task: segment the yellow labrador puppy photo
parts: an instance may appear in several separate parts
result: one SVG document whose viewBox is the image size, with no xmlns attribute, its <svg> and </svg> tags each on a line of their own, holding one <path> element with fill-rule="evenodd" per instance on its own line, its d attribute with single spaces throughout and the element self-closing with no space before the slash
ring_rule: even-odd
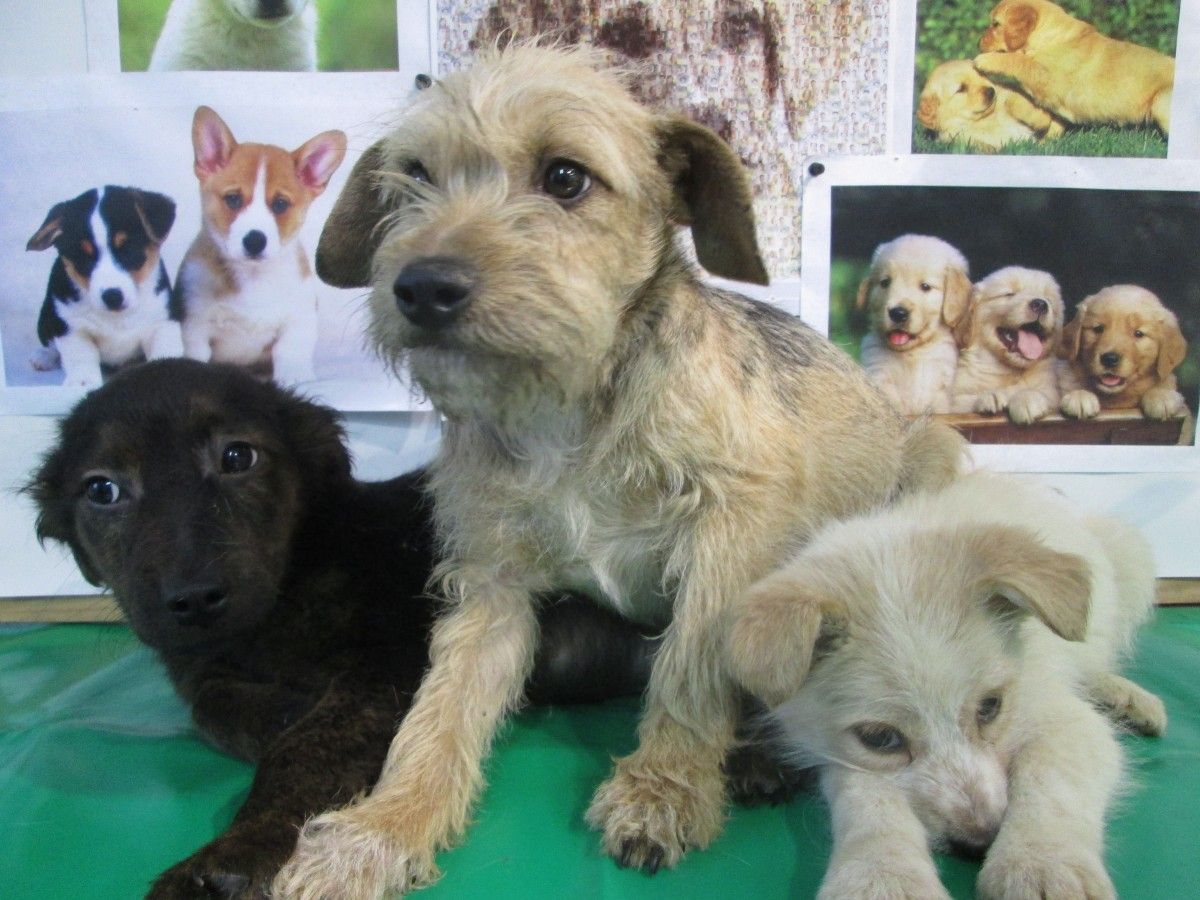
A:
<svg viewBox="0 0 1200 900">
<path fill-rule="evenodd" d="M 955 328 L 961 352 L 953 390 L 952 410 L 992 415 L 1006 412 L 1016 424 L 1029 424 L 1058 409 L 1060 400 L 1055 356 L 1062 334 L 1065 312 L 1058 282 L 1048 272 L 1010 265 L 991 274 L 973 286 L 968 312 Z"/>
<path fill-rule="evenodd" d="M 994 150 L 1011 143 L 1058 138 L 1064 134 L 1063 124 L 1019 92 L 995 83 L 979 72 L 970 60 L 952 60 L 937 66 L 929 76 L 920 94 L 917 112 L 918 122 L 943 142 L 963 141 L 976 150 Z"/>
</svg>

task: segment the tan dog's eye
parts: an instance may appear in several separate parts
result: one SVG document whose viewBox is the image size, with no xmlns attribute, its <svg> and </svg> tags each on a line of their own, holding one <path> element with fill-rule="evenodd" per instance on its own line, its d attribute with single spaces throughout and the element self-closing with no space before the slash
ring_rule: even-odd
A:
<svg viewBox="0 0 1200 900">
<path fill-rule="evenodd" d="M 886 276 L 881 278 L 878 283 L 880 288 L 888 288 L 892 282 L 891 276 Z"/>
<path fill-rule="evenodd" d="M 1104 324 L 1098 324 L 1091 327 L 1092 332 L 1098 335 L 1103 333 L 1105 329 Z"/>
<path fill-rule="evenodd" d="M 415 181 L 427 184 L 432 184 L 432 180 L 428 172 L 421 162 L 417 161 L 412 161 L 405 169 L 405 175 Z"/>
<path fill-rule="evenodd" d="M 854 734 L 865 747 L 877 753 L 898 753 L 907 749 L 908 743 L 906 737 L 896 728 L 879 723 L 864 723 L 856 726 L 852 729 Z"/>
<path fill-rule="evenodd" d="M 932 289 L 932 285 L 924 281 L 920 283 L 919 287 L 922 292 L 928 292 Z"/>
<path fill-rule="evenodd" d="M 548 167 L 543 178 L 543 190 L 552 197 L 566 201 L 578 199 L 586 193 L 591 185 L 591 178 L 586 168 L 579 164 L 565 159 L 554 159 Z"/>
<path fill-rule="evenodd" d="M 1134 331 L 1134 338 L 1142 338 L 1146 336 L 1145 332 L 1140 329 Z"/>
<path fill-rule="evenodd" d="M 965 83 L 961 83 L 955 93 L 963 93 L 967 91 L 968 87 Z"/>
</svg>

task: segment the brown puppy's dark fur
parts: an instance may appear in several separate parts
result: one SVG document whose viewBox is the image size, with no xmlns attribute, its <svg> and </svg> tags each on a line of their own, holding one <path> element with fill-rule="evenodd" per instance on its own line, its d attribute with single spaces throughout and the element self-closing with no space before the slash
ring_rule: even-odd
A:
<svg viewBox="0 0 1200 900">
<path fill-rule="evenodd" d="M 137 635 L 158 652 L 199 728 L 221 748 L 260 763 L 248 797 L 225 833 L 157 878 L 149 893 L 154 898 L 259 897 L 292 850 L 300 824 L 311 815 L 347 802 L 374 784 L 394 730 L 427 664 L 427 639 L 435 605 L 422 594 L 435 554 L 422 471 L 382 483 L 354 481 L 336 414 L 234 369 L 182 360 L 162 360 L 123 373 L 82 401 L 62 424 L 59 440 L 28 487 L 39 508 L 38 535 L 68 544 L 88 580 L 111 588 Z M 537 701 L 583 701 L 634 693 L 644 688 L 654 645 L 615 617 L 580 600 L 565 598 L 542 608 L 542 643 L 529 694 Z"/>
</svg>

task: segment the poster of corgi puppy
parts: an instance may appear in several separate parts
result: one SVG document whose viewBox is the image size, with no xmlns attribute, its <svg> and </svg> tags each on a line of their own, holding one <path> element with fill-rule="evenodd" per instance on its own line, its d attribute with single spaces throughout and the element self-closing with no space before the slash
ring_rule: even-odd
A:
<svg viewBox="0 0 1200 900">
<path fill-rule="evenodd" d="M 283 384 L 314 380 L 313 355 L 317 337 L 316 285 L 306 249 L 297 235 L 312 201 L 321 194 L 346 153 L 346 136 L 337 130 L 319 133 L 294 151 L 263 143 L 239 143 L 225 122 L 210 107 L 200 106 L 194 114 L 192 137 L 202 205 L 202 229 L 183 259 L 177 280 L 175 301 L 181 313 L 185 355 L 193 359 L 230 363 L 266 373 Z"/>
</svg>

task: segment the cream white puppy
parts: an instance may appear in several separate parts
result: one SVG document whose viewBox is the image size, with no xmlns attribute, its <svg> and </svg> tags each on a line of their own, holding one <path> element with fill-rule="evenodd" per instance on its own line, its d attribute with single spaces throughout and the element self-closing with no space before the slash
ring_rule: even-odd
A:
<svg viewBox="0 0 1200 900">
<path fill-rule="evenodd" d="M 1144 734 L 1161 734 L 1166 722 L 1162 701 L 1114 673 L 1154 598 L 1154 569 L 1147 544 L 1133 529 L 1111 518 L 1081 518 L 1067 502 L 1033 481 L 976 472 L 936 494 L 917 495 L 887 510 L 829 526 L 788 564 L 755 585 L 734 611 L 727 646 L 730 669 L 745 687 L 773 707 L 772 716 L 798 762 L 817 766 L 833 814 L 834 846 L 821 897 L 945 897 L 928 847 L 986 854 L 977 885 L 985 898 L 1103 898 L 1115 896 L 1103 862 L 1104 813 L 1121 776 L 1122 756 L 1110 722 L 1097 708 Z"/>
<path fill-rule="evenodd" d="M 1047 272 L 1010 265 L 987 276 L 972 288 L 968 310 L 954 330 L 961 350 L 953 388 L 952 411 L 995 415 L 1006 411 L 1013 422 L 1026 425 L 1059 409 L 1059 361 L 1054 358 L 1062 337 L 1066 312 L 1057 281 Z"/>
<path fill-rule="evenodd" d="M 962 253 L 943 240 L 931 236 L 906 234 L 876 247 L 869 271 L 858 287 L 856 308 L 867 309 L 871 331 L 862 340 L 859 359 L 870 377 L 901 411 L 908 415 L 949 412 L 951 391 L 959 353 L 951 328 L 966 312 L 971 286 L 968 263 Z"/>
<path fill-rule="evenodd" d="M 153 71 L 210 70 L 315 71 L 317 63 L 316 38 L 316 9 L 312 0 L 174 0 L 152 54 L 149 69 Z"/>
</svg>

